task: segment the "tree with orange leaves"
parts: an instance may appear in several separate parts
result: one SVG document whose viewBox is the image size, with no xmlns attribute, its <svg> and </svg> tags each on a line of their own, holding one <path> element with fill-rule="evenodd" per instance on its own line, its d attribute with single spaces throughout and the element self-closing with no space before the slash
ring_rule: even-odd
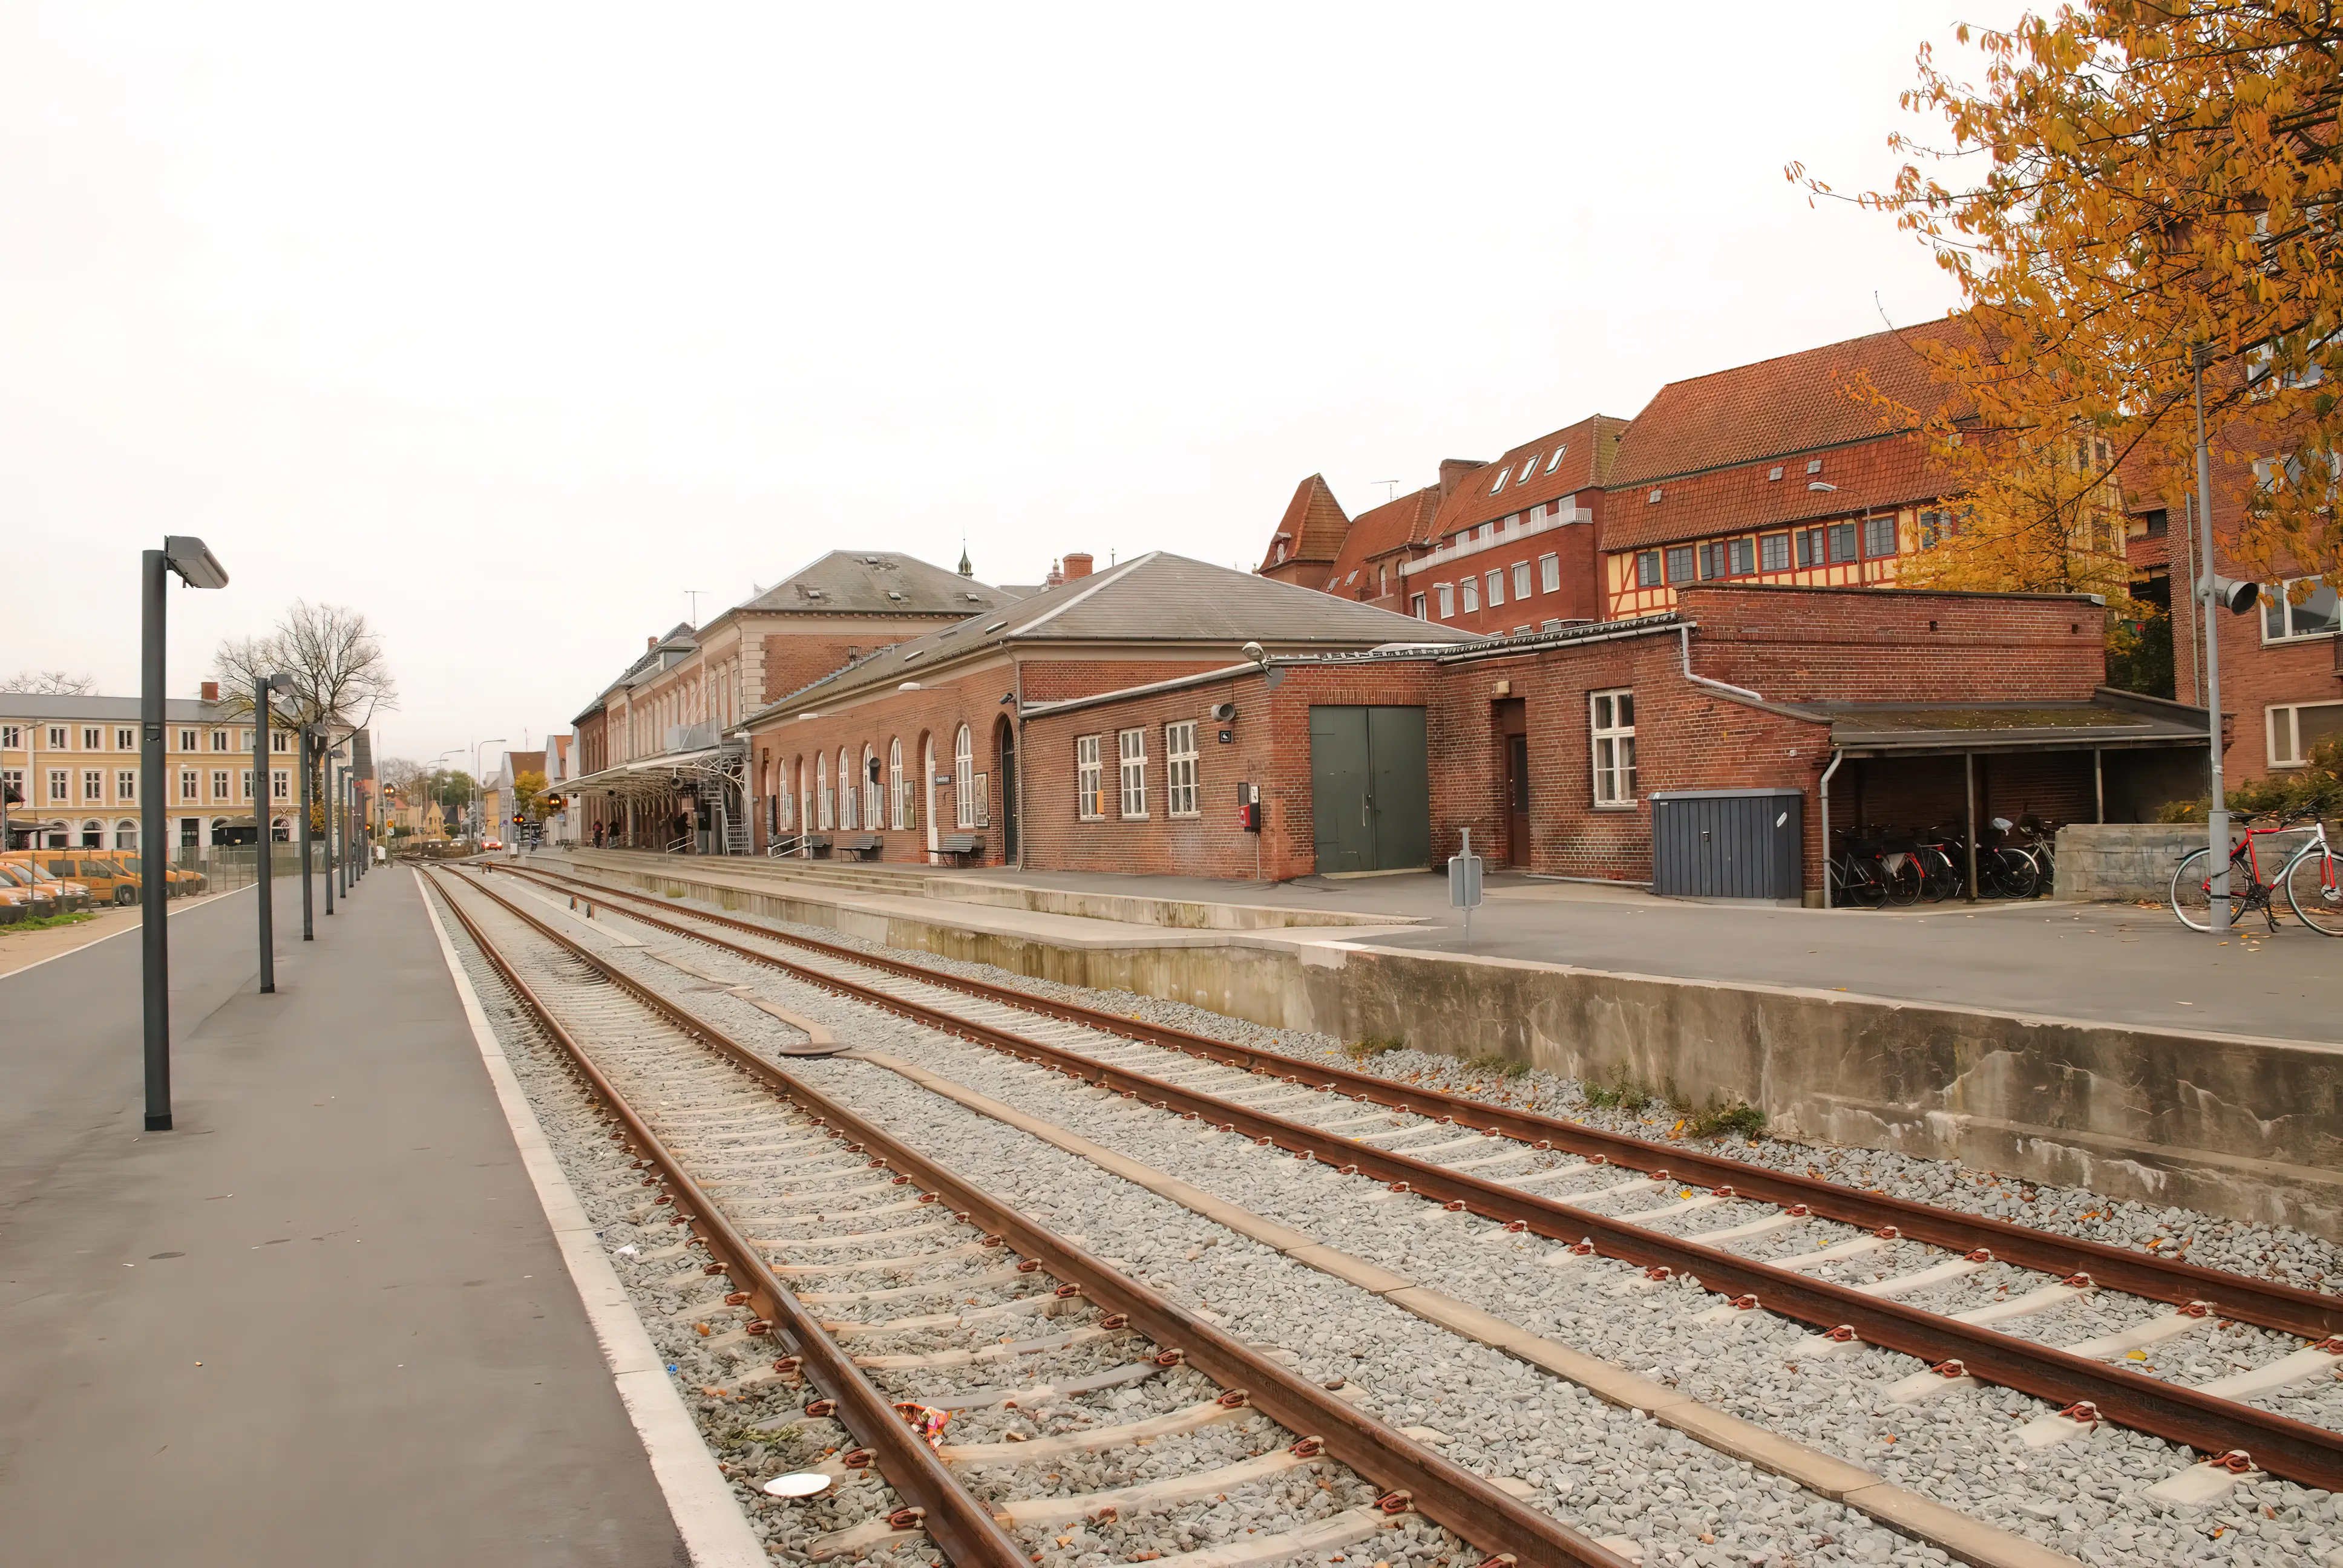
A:
<svg viewBox="0 0 2343 1568">
<path fill-rule="evenodd" d="M 2118 466 L 2160 496 L 2193 490 L 2192 368 L 2205 362 L 2205 416 L 2217 452 L 2252 474 L 2241 532 L 2223 541 L 2229 557 L 2258 577 L 2308 570 L 2343 582 L 2343 535 L 2334 505 L 2343 435 L 2343 10 L 2321 0 L 2084 0 L 2002 31 L 1960 32 L 1986 59 L 1982 89 L 1947 76 L 1924 45 L 1905 108 L 1945 116 L 1950 143 L 1933 148 L 1900 133 L 1890 143 L 1907 161 L 1890 190 L 1856 197 L 1926 243 L 1964 290 L 1969 334 L 1924 346 L 1959 414 L 1921 420 L 1967 489 L 1971 525 L 1929 554 L 1915 578 L 2065 587 L 2049 568 L 2119 578 L 2120 544 L 2107 549 L 2108 481 Z M 1819 198 L 1831 189 L 1794 164 L 1786 173 Z"/>
</svg>

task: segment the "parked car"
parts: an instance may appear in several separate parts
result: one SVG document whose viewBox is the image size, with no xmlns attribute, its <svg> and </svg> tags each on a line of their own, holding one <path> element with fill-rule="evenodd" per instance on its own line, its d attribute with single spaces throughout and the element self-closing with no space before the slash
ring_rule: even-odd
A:
<svg viewBox="0 0 2343 1568">
<path fill-rule="evenodd" d="M 0 863 L 20 888 L 49 895 L 49 914 L 70 914 L 89 906 L 89 890 L 78 881 L 68 881 L 43 869 L 33 859 L 33 849 L 13 849 L 0 855 Z"/>
<path fill-rule="evenodd" d="M 0 886 L 0 925 L 18 923 L 31 917 L 32 912 L 30 898 L 26 891 L 10 883 Z"/>
<path fill-rule="evenodd" d="M 45 919 L 60 912 L 62 902 L 59 884 L 53 879 L 36 875 L 32 868 L 0 859 L 0 880 L 25 896 L 34 919 Z"/>
<path fill-rule="evenodd" d="M 38 863 L 52 875 L 76 879 L 88 888 L 95 901 L 123 907 L 136 903 L 139 894 L 139 877 L 117 858 L 85 850 L 71 854 L 53 852 L 38 855 Z"/>
<path fill-rule="evenodd" d="M 172 866 L 166 862 L 164 871 L 168 898 L 180 898 L 201 891 L 206 880 L 202 873 Z M 134 878 L 144 879 L 143 857 L 134 854 L 124 854 L 116 857 Z"/>
</svg>

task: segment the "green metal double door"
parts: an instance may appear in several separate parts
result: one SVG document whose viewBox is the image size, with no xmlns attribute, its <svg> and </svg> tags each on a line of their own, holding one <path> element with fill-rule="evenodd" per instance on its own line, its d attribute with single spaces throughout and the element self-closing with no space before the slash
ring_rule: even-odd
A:
<svg viewBox="0 0 2343 1568">
<path fill-rule="evenodd" d="M 1321 873 L 1404 869 L 1430 866 L 1429 786 L 1425 709 L 1420 707 L 1313 706 L 1309 709 L 1316 869 Z"/>
</svg>

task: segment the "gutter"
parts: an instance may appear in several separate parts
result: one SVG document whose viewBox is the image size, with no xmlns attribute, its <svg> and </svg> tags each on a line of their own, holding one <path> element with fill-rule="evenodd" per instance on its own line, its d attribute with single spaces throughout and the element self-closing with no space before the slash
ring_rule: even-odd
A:
<svg viewBox="0 0 2343 1568">
<path fill-rule="evenodd" d="M 1834 748 L 1831 760 L 1819 778 L 1819 823 L 1821 839 L 1822 880 L 1822 907 L 1825 911 L 1832 909 L 1830 836 L 1830 806 L 1829 787 L 1832 777 L 1845 758 L 1845 753 Z"/>
<path fill-rule="evenodd" d="M 1764 704 L 1767 701 L 1761 694 L 1750 689 L 1701 676 L 1693 671 L 1689 645 L 1689 633 L 1693 623 L 1679 623 L 1678 628 L 1681 634 L 1682 672 L 1686 681 L 1713 689 L 1742 700 Z"/>
</svg>

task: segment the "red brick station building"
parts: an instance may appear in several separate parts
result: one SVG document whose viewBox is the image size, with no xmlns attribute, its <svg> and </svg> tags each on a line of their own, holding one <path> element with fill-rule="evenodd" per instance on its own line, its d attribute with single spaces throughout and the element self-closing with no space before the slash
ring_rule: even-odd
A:
<svg viewBox="0 0 2343 1568">
<path fill-rule="evenodd" d="M 1906 344 L 1885 333 L 1668 386 L 1635 420 L 1594 416 L 1483 462 L 1443 462 L 1435 483 L 1351 518 L 1318 477 L 1302 481 L 1252 573 L 1156 551 L 1102 568 L 1073 552 L 1043 585 L 994 587 L 893 552 L 836 552 L 701 628 L 678 627 L 648 648 L 578 717 L 577 838 L 639 849 L 1268 879 L 1435 867 L 1471 836 L 1493 864 L 1718 896 L 1819 902 L 1824 845 L 1845 832 L 2033 816 L 2049 823 L 2136 820 L 2204 788 L 2205 709 L 2105 687 L 2105 608 L 2093 597 L 1897 589 L 1896 565 L 1927 541 L 1939 519 L 1921 437 L 1887 430 L 1845 390 L 1858 377 L 1915 404 L 1926 375 Z M 2343 709 L 2331 595 L 2289 609 L 2274 638 L 2224 626 L 2223 674 L 2286 721 L 2229 707 L 2233 777 L 2290 765 Z M 2176 509 L 2136 506 L 2133 565 L 2143 584 L 2187 572 Z"/>
</svg>

